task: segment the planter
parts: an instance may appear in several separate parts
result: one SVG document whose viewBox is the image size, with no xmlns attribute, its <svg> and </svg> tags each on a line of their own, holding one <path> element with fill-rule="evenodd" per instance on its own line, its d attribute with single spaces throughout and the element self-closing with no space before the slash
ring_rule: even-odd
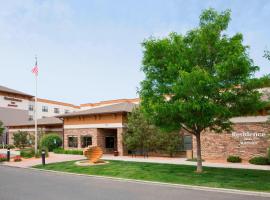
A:
<svg viewBox="0 0 270 200">
<path fill-rule="evenodd" d="M 119 152 L 118 151 L 114 151 L 114 156 L 119 156 Z"/>
</svg>

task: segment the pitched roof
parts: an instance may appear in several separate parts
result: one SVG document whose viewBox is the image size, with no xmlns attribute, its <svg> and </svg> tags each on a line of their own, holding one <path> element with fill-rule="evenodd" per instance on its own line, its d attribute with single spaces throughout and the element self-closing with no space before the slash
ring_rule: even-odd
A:
<svg viewBox="0 0 270 200">
<path fill-rule="evenodd" d="M 38 98 L 37 101 L 40 102 L 51 104 L 61 105 L 64 106 L 71 107 L 79 109 L 80 107 L 73 104 L 61 102 L 59 101 L 50 100 L 41 98 Z"/>
<path fill-rule="evenodd" d="M 117 103 L 139 103 L 140 99 L 138 98 L 135 98 L 131 99 L 117 99 L 102 101 L 94 103 L 90 103 L 80 104 L 80 107 L 91 107 L 102 106 L 109 105 Z"/>
<path fill-rule="evenodd" d="M 21 110 L 9 108 L 0 107 L 0 121 L 2 121 L 3 122 L 5 126 L 9 126 L 11 124 L 21 123 L 25 123 L 28 122 L 29 115 L 28 117 L 28 111 L 24 110 Z"/>
<path fill-rule="evenodd" d="M 61 125 L 63 124 L 62 120 L 58 119 L 60 118 L 52 117 L 45 117 L 47 118 L 38 119 L 37 122 L 38 125 Z M 33 126 L 35 125 L 35 121 L 31 120 L 33 121 L 16 122 L 18 123 L 9 124 L 9 126 Z"/>
<path fill-rule="evenodd" d="M 33 96 L 26 93 L 15 90 L 7 87 L 3 86 L 0 85 L 0 91 L 9 93 L 23 95 L 24 96 L 33 97 Z"/>
<path fill-rule="evenodd" d="M 127 112 L 131 112 L 137 105 L 133 103 L 124 102 L 126 103 L 121 103 L 115 104 L 99 107 L 89 109 L 82 111 L 74 112 L 62 115 L 56 116 L 62 118 L 68 117 L 79 116 L 88 115 L 101 114 L 112 113 Z"/>
</svg>

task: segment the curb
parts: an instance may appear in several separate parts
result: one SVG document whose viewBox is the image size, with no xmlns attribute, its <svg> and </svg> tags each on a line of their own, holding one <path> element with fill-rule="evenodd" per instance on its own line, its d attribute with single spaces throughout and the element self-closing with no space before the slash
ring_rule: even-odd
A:
<svg viewBox="0 0 270 200">
<path fill-rule="evenodd" d="M 202 186 L 197 186 L 181 184 L 165 183 L 153 181 L 138 180 L 134 179 L 122 178 L 107 176 L 90 175 L 84 174 L 79 174 L 70 172 L 66 172 L 50 170 L 34 168 L 22 168 L 14 166 L 11 166 L 12 167 L 17 168 L 35 171 L 38 171 L 50 173 L 65 175 L 71 175 L 76 176 L 89 177 L 97 179 L 105 179 L 115 181 L 133 183 L 149 185 L 153 185 L 170 187 L 182 189 L 194 190 L 198 190 L 203 191 L 224 193 L 231 194 L 246 195 L 250 196 L 265 197 L 270 197 L 270 193 L 266 192 L 262 192 L 250 191 L 233 189 L 219 188 L 210 187 Z M 6 167 L 10 167 L 10 166 L 5 166 Z"/>
</svg>

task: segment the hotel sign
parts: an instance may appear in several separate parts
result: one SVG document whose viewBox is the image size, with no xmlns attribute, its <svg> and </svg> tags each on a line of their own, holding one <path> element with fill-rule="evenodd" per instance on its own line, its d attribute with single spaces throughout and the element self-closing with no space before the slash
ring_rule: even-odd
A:
<svg viewBox="0 0 270 200">
<path fill-rule="evenodd" d="M 22 100 L 20 99 L 15 98 L 11 97 L 6 97 L 5 95 L 4 99 L 10 101 L 22 102 Z"/>
<path fill-rule="evenodd" d="M 266 137 L 266 133 L 260 132 L 250 132 L 246 131 L 248 132 L 232 132 L 232 137 L 235 138 L 239 139 L 240 140 L 240 144 L 245 145 L 245 144 L 254 145 L 258 143 L 258 140 L 256 140 L 260 138 L 264 138 Z"/>
<path fill-rule="evenodd" d="M 5 100 L 10 101 L 10 104 L 9 102 L 8 107 L 17 107 L 19 106 L 15 103 L 19 102 L 23 102 L 21 101 L 23 100 L 12 97 L 9 97 L 5 96 L 4 99 Z"/>
</svg>

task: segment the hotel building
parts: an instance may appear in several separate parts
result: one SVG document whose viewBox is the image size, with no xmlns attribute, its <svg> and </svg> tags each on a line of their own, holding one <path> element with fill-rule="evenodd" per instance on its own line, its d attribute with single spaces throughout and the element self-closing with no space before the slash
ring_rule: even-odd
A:
<svg viewBox="0 0 270 200">
<path fill-rule="evenodd" d="M 104 153 L 112 153 L 116 150 L 122 155 L 127 155 L 128 151 L 123 144 L 123 136 L 126 131 L 127 116 L 139 103 L 139 99 L 117 99 L 119 100 L 104 101 L 96 103 L 81 104 L 80 106 L 76 106 L 69 104 L 62 105 L 68 107 L 72 112 L 67 113 L 63 111 L 66 108 L 61 108 L 61 113 L 57 114 L 57 118 L 53 117 L 45 118 L 38 120 L 38 130 L 45 133 L 56 132 L 63 137 L 64 145 L 64 149 L 82 149 L 88 146 L 99 146 L 103 149 Z M 233 132 L 215 133 L 207 130 L 201 135 L 202 149 L 202 155 L 204 160 L 225 160 L 230 155 L 240 156 L 242 159 L 247 160 L 255 156 L 265 156 L 268 148 L 270 147 L 270 125 L 268 121 L 269 117 L 266 111 L 262 111 L 258 116 L 247 116 L 232 118 L 233 128 Z M 19 130 L 24 130 L 29 132 L 33 132 L 34 128 L 33 120 L 26 122 L 18 122 L 8 125 L 9 143 L 12 143 L 12 134 Z M 194 155 L 196 155 L 196 142 L 193 136 L 180 130 L 179 133 L 183 138 L 181 148 L 182 154 L 177 155 L 185 155 L 186 150 L 192 150 Z M 263 94 L 263 99 L 269 99 L 270 95 L 270 88 L 265 88 L 260 90 Z M 59 102 L 53 104 L 51 100 L 49 104 L 51 109 L 59 105 Z M 57 113 L 51 112 L 52 116 Z M 47 102 L 39 102 L 42 104 Z M 1 121 L 1 113 L 0 118 Z"/>
</svg>

